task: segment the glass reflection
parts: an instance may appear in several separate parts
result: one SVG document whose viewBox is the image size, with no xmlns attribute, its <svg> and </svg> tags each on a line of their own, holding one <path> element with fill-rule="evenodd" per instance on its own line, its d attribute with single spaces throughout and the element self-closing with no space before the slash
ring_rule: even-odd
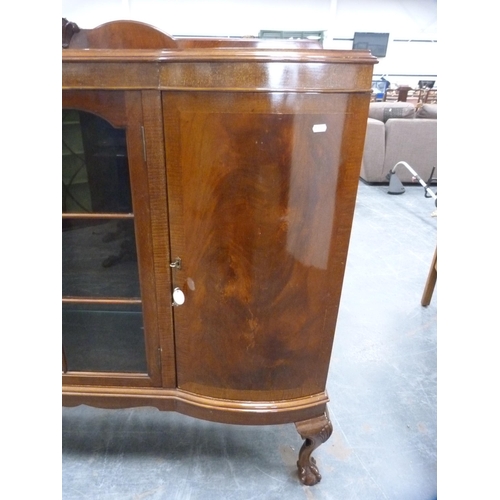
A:
<svg viewBox="0 0 500 500">
<path fill-rule="evenodd" d="M 74 110 L 63 110 L 62 123 L 62 174 L 63 180 L 62 205 L 63 213 L 128 213 L 132 212 L 131 196 L 125 133 L 124 129 L 116 129 L 109 123 L 103 119 L 90 113 Z"/>
<path fill-rule="evenodd" d="M 62 325 L 62 336 L 68 371 L 132 372 L 147 373 L 141 306 L 136 304 L 114 305 L 99 305 L 63 304 Z"/>
<path fill-rule="evenodd" d="M 62 235 L 63 257 L 62 267 L 63 273 L 62 287 L 64 296 L 95 297 L 140 297 L 139 279 L 133 219 L 63 219 L 63 231 Z"/>
</svg>

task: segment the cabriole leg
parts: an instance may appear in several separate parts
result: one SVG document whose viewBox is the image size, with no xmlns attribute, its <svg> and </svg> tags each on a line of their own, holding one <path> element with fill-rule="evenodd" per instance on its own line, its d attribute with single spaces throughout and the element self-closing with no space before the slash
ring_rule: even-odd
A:
<svg viewBox="0 0 500 500">
<path fill-rule="evenodd" d="M 300 449 L 299 456 L 297 463 L 299 478 L 302 483 L 306 485 L 311 486 L 317 483 L 321 480 L 321 476 L 317 467 L 315 460 L 311 455 L 315 449 L 328 440 L 331 435 L 333 430 L 331 422 L 328 413 L 327 408 L 322 416 L 307 420 L 295 423 L 297 431 L 305 441 Z"/>
</svg>

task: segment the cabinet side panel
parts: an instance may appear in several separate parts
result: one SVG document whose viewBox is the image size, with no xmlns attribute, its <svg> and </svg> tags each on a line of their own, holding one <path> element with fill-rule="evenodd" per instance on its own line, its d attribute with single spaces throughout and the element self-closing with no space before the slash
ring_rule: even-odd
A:
<svg viewBox="0 0 500 500">
<path fill-rule="evenodd" d="M 262 94 L 223 94 L 170 92 L 163 95 L 172 254 L 182 258 L 182 268 L 175 273 L 174 286 L 181 288 L 186 297 L 185 304 L 174 309 L 178 388 L 191 392 L 219 398 L 259 401 L 291 399 L 324 392 L 337 315 L 357 184 L 366 117 L 360 117 L 358 134 L 352 124 L 357 115 L 348 94 L 327 95 L 282 93 Z M 351 132 L 348 141 L 345 132 L 348 121 Z"/>
</svg>

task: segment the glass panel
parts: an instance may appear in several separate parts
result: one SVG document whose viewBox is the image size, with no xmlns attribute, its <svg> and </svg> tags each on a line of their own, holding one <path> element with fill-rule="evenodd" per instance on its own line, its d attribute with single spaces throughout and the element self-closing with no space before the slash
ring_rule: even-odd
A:
<svg viewBox="0 0 500 500">
<path fill-rule="evenodd" d="M 100 305 L 96 304 L 88 305 L 63 304 L 62 325 L 62 334 L 64 351 L 66 356 L 68 371 L 85 371 L 147 373 L 141 306 L 136 304 L 116 305 Z"/>
<path fill-rule="evenodd" d="M 103 119 L 93 114 L 81 111 L 71 110 L 63 110 L 62 121 L 62 172 L 63 180 L 62 205 L 63 213 L 130 213 L 132 209 L 125 131 L 121 129 L 116 129 L 109 123 Z"/>
<path fill-rule="evenodd" d="M 63 231 L 62 236 L 63 280 L 62 284 L 63 296 L 96 297 L 140 297 L 140 291 L 134 225 L 133 219 L 73 219 L 63 219 Z"/>
</svg>

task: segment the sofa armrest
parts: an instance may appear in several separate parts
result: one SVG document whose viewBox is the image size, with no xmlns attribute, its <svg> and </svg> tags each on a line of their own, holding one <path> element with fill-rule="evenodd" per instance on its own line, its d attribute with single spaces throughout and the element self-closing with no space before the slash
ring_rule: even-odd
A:
<svg viewBox="0 0 500 500">
<path fill-rule="evenodd" d="M 384 176 L 400 161 L 405 161 L 417 172 L 424 181 L 427 181 L 432 171 L 432 168 L 437 166 L 437 119 L 423 119 L 390 119 L 385 123 L 386 141 L 385 159 L 383 171 Z M 412 175 L 406 168 L 402 167 L 397 170 L 398 178 L 403 182 L 412 182 Z M 434 173 L 434 177 L 437 177 L 437 168 Z"/>
<path fill-rule="evenodd" d="M 385 124 L 381 121 L 372 118 L 368 118 L 362 163 L 361 168 L 360 177 L 367 182 L 382 182 L 386 180 L 382 178 L 385 153 Z"/>
</svg>

